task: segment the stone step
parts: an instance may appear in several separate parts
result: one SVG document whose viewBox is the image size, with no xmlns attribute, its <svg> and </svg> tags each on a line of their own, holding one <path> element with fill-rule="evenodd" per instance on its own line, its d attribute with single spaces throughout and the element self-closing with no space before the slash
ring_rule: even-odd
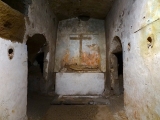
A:
<svg viewBox="0 0 160 120">
<path fill-rule="evenodd" d="M 58 97 L 60 96 L 55 96 L 52 102 L 51 101 L 51 105 L 63 105 L 61 104 L 66 105 L 105 105 L 110 104 L 110 103 L 109 99 L 101 97 L 102 96 L 64 96 Z"/>
</svg>

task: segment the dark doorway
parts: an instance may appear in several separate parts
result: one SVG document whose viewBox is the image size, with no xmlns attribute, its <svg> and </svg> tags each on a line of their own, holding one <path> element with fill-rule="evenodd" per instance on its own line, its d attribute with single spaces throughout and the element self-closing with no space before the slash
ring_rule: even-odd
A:
<svg viewBox="0 0 160 120">
<path fill-rule="evenodd" d="M 43 84 L 44 80 L 43 76 L 44 62 L 44 49 L 43 49 L 46 42 L 46 39 L 44 35 L 40 34 L 36 34 L 31 37 L 28 37 L 27 43 L 25 44 L 27 44 L 28 56 L 28 92 L 37 92 L 41 93 L 43 90 L 43 86 L 44 86 Z"/>
<path fill-rule="evenodd" d="M 115 53 L 116 58 L 117 56 L 118 62 L 117 60 L 118 64 L 118 76 L 121 75 L 123 75 L 123 61 L 122 50 L 121 52 Z"/>
<path fill-rule="evenodd" d="M 118 69 L 118 75 L 119 89 L 119 94 L 123 94 L 123 57 L 122 50 L 121 52 L 115 53 L 114 54 L 117 58 L 117 64 L 118 66 L 117 65 Z"/>
<path fill-rule="evenodd" d="M 38 53 L 36 57 L 36 61 L 37 61 L 40 67 L 42 75 L 43 73 L 44 61 L 44 52 L 39 52 L 41 53 Z"/>
<path fill-rule="evenodd" d="M 113 40 L 111 46 L 111 57 L 110 55 L 111 59 L 110 69 L 111 73 L 111 90 L 113 90 L 113 93 L 117 95 L 123 94 L 123 58 L 122 47 L 121 42 L 119 38 L 119 37 L 116 36 Z"/>
</svg>

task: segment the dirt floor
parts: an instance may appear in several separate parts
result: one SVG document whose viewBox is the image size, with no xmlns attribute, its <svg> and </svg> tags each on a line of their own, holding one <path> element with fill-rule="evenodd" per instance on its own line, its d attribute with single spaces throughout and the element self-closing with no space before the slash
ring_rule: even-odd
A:
<svg viewBox="0 0 160 120">
<path fill-rule="evenodd" d="M 106 120 L 106 117 L 109 120 L 114 120 L 112 115 L 111 113 L 106 106 L 88 105 L 65 105 L 59 106 L 61 105 L 54 105 L 56 106 L 52 106 L 48 111 L 46 115 L 43 120 Z"/>
<path fill-rule="evenodd" d="M 127 118 L 125 114 L 123 106 L 124 106 L 123 101 L 123 95 L 119 96 L 115 96 L 108 98 L 109 102 L 109 104 L 105 105 L 50 105 L 53 99 L 53 97 L 37 94 L 33 93 L 35 94 L 29 94 L 28 97 L 27 115 L 29 120 L 127 120 Z"/>
<path fill-rule="evenodd" d="M 47 111 L 51 106 L 50 104 L 53 99 L 53 97 L 43 95 L 35 93 L 31 93 L 28 95 L 27 104 L 27 112 L 28 120 L 41 120 L 44 115 L 45 115 Z"/>
</svg>

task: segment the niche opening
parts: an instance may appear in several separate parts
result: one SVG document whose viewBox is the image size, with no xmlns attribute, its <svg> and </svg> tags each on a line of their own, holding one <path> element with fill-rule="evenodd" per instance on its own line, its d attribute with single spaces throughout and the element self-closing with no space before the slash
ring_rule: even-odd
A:
<svg viewBox="0 0 160 120">
<path fill-rule="evenodd" d="M 11 49 L 8 49 L 8 54 L 10 61 L 12 59 L 14 55 L 14 51 L 13 48 L 9 48 Z"/>
<path fill-rule="evenodd" d="M 123 94 L 124 89 L 123 86 L 123 52 L 122 52 L 123 50 L 120 38 L 117 35 L 113 40 L 111 46 L 112 44 L 111 49 L 112 47 L 111 52 L 110 58 L 111 56 L 110 65 L 110 74 L 111 86 L 111 90 L 113 90 L 113 94 L 118 95 Z M 129 47 L 128 49 L 130 49 L 130 43 L 128 43 Z"/>
<path fill-rule="evenodd" d="M 147 45 L 148 49 L 151 48 L 153 48 L 153 41 L 152 37 L 148 37 L 147 40 Z"/>
</svg>

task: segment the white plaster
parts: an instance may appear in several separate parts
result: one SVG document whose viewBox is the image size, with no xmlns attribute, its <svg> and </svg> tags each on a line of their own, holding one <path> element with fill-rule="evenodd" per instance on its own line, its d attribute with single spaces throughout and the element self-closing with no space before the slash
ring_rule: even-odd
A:
<svg viewBox="0 0 160 120">
<path fill-rule="evenodd" d="M 101 95 L 103 93 L 104 89 L 104 73 L 56 73 L 56 93 L 60 95 Z"/>
<path fill-rule="evenodd" d="M 117 0 L 110 11 L 106 18 L 106 23 L 107 49 L 109 49 L 107 52 L 107 57 L 108 57 L 107 61 L 109 67 L 110 56 L 109 56 L 112 48 L 111 44 L 115 36 L 117 36 L 120 38 L 123 48 L 123 63 L 124 69 L 123 67 L 124 76 L 123 74 L 124 82 L 124 96 L 125 108 L 127 116 L 129 120 L 136 120 L 134 119 L 143 120 L 156 120 L 160 119 L 159 111 L 158 107 L 160 102 L 160 97 L 159 93 L 160 89 L 160 84 L 159 80 L 160 76 L 159 72 L 160 68 L 160 48 L 159 50 L 160 42 L 160 29 L 159 24 L 160 26 L 160 20 L 157 19 L 160 18 L 160 4 L 159 0 Z M 153 47 L 148 49 L 147 37 L 151 36 L 154 42 Z M 130 43 L 130 52 L 128 49 L 128 43 Z M 106 77 L 110 76 L 108 72 Z M 111 78 L 106 78 L 109 79 Z"/>
<path fill-rule="evenodd" d="M 23 120 L 26 118 L 26 114 L 27 96 L 27 48 L 25 44 L 17 43 L 12 43 L 11 41 L 0 38 L 0 84 L 0 109 L 0 120 Z M 8 50 L 10 47 L 14 49 L 14 54 L 13 59 L 10 60 L 8 56 Z"/>
</svg>

